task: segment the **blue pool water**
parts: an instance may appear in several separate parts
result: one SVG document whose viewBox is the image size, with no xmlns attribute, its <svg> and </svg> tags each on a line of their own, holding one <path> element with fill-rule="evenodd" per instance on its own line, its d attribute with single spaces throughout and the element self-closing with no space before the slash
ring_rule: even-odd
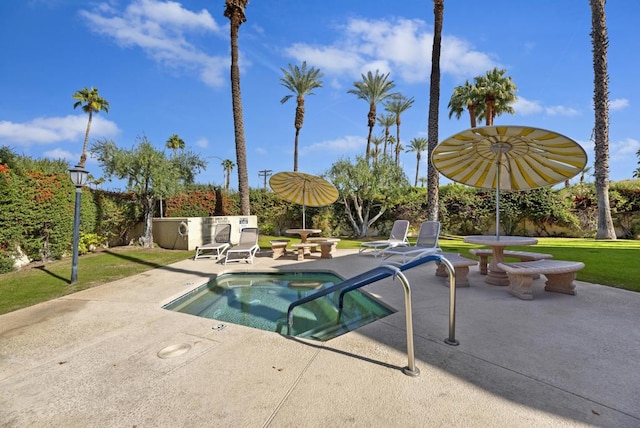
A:
<svg viewBox="0 0 640 428">
<path fill-rule="evenodd" d="M 342 281 L 341 277 L 329 272 L 245 272 L 224 274 L 166 305 L 162 308 L 175 311 L 279 333 L 287 335 L 287 326 L 286 313 L 290 303 Z M 356 290 L 345 294 L 342 314 L 338 316 L 337 293 L 331 293 L 323 297 L 306 303 L 294 309 L 294 319 L 292 335 L 323 341 L 333 338 L 391 314 L 395 311 L 364 291 Z"/>
</svg>

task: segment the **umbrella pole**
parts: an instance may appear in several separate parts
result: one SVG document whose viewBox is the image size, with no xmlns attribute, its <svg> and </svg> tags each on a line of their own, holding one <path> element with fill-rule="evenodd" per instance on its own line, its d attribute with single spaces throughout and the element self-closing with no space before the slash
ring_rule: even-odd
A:
<svg viewBox="0 0 640 428">
<path fill-rule="evenodd" d="M 306 225 L 305 212 L 305 206 L 303 203 L 303 223 L 302 228 L 305 229 L 306 229 Z"/>
<path fill-rule="evenodd" d="M 500 230 L 499 232 L 500 224 L 499 200 L 500 190 L 500 184 L 501 176 L 500 177 L 501 164 L 499 158 L 497 162 L 497 172 L 496 195 L 496 239 L 499 240 L 500 238 Z"/>
</svg>

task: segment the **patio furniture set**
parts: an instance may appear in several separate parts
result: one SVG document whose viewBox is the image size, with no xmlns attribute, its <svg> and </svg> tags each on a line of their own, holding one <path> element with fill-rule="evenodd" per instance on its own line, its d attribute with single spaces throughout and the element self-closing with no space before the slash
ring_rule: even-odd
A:
<svg viewBox="0 0 640 428">
<path fill-rule="evenodd" d="M 481 275 L 486 275 L 485 282 L 495 285 L 508 286 L 508 291 L 514 296 L 524 300 L 534 299 L 531 290 L 532 282 L 542 274 L 546 277 L 545 291 L 556 292 L 572 295 L 576 295 L 574 282 L 577 272 L 584 267 L 584 262 L 553 260 L 553 255 L 526 251 L 505 250 L 505 246 L 521 246 L 538 244 L 536 238 L 511 236 L 489 236 L 481 235 L 464 237 L 465 242 L 489 246 L 485 249 L 471 249 L 470 253 L 478 257 L 479 261 L 461 256 L 459 253 L 443 253 L 438 244 L 440 229 L 440 222 L 426 221 L 421 224 L 415 245 L 410 245 L 407 239 L 409 222 L 405 220 L 397 220 L 394 224 L 388 240 L 383 240 L 363 242 L 359 251 L 362 254 L 369 250 L 374 257 L 380 256 L 381 262 L 401 265 L 429 254 L 439 254 L 448 260 L 455 269 L 455 287 L 469 287 L 468 275 L 470 267 L 479 265 Z M 258 241 L 258 229 L 254 227 L 244 228 L 241 232 L 239 244 L 232 246 L 230 241 L 231 224 L 217 224 L 211 242 L 196 248 L 194 259 L 209 258 L 219 259 L 224 256 L 224 264 L 231 262 L 241 262 L 252 263 L 255 255 L 259 250 Z M 301 235 L 301 242 L 290 245 L 297 260 L 301 261 L 313 253 L 320 252 L 320 258 L 327 259 L 333 258 L 339 239 L 324 237 L 308 237 L 322 232 L 318 229 L 289 229 L 286 233 Z M 288 239 L 271 240 L 272 257 L 276 259 L 287 255 Z M 444 264 L 437 262 L 436 276 L 448 277 L 449 273 Z M 505 262 L 505 257 L 520 260 L 517 262 Z M 401 262 L 393 259 L 393 257 L 401 257 Z"/>
<path fill-rule="evenodd" d="M 574 282 L 577 271 L 585 267 L 582 262 L 554 260 L 552 255 L 548 254 L 524 251 L 505 250 L 505 246 L 537 245 L 537 239 L 529 237 L 509 236 L 469 236 L 464 238 L 464 242 L 489 246 L 485 249 L 471 249 L 470 253 L 478 257 L 479 261 L 464 257 L 457 253 L 443 253 L 438 246 L 440 226 L 438 222 L 422 222 L 415 246 L 409 245 L 406 236 L 408 232 L 408 222 L 401 220 L 394 222 L 390 238 L 385 241 L 374 241 L 361 243 L 360 254 L 371 248 L 374 257 L 380 256 L 383 261 L 395 256 L 402 256 L 402 262 L 392 262 L 398 264 L 403 264 L 417 257 L 421 257 L 427 254 L 439 254 L 448 260 L 455 269 L 455 287 L 469 287 L 468 275 L 470 267 L 480 264 L 480 274 L 486 275 L 485 282 L 495 285 L 508 286 L 508 291 L 514 296 L 524 300 L 532 300 L 531 283 L 543 273 L 546 277 L 546 291 L 575 295 L 575 287 Z M 442 263 L 437 263 L 436 276 L 448 277 L 448 271 Z M 519 260 L 519 262 L 505 262 L 505 257 Z"/>
</svg>

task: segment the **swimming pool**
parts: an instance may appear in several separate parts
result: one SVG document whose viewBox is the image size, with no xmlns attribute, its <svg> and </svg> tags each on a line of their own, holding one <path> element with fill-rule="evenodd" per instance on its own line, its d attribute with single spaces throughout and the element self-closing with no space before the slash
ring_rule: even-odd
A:
<svg viewBox="0 0 640 428">
<path fill-rule="evenodd" d="M 292 302 L 343 281 L 342 277 L 330 272 L 243 272 L 223 274 L 162 307 L 166 309 L 283 334 L 287 334 L 287 309 Z M 331 293 L 323 297 L 306 303 L 294 309 L 295 318 L 291 334 L 295 336 L 325 341 L 397 312 L 395 310 L 361 289 L 346 293 L 342 313 L 339 317 L 337 293 Z"/>
</svg>

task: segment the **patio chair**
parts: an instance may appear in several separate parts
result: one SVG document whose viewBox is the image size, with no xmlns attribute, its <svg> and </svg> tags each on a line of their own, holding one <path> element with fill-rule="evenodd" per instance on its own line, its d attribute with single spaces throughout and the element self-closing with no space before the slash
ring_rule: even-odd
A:
<svg viewBox="0 0 640 428">
<path fill-rule="evenodd" d="M 241 230 L 239 244 L 227 250 L 224 264 L 231 262 L 239 262 L 244 261 L 248 263 L 253 263 L 253 259 L 256 252 L 259 251 L 258 240 L 259 235 L 258 228 L 254 227 L 247 227 Z"/>
<path fill-rule="evenodd" d="M 372 249 L 374 257 L 376 258 L 381 249 L 408 245 L 407 236 L 409 225 L 409 220 L 396 220 L 393 225 L 389 239 L 383 240 L 365 242 L 361 243 L 359 251 L 360 254 L 368 249 Z"/>
<path fill-rule="evenodd" d="M 194 261 L 200 258 L 212 258 L 219 259 L 227 249 L 231 247 L 231 224 L 224 224 L 220 223 L 215 226 L 212 242 L 196 247 L 196 252 L 194 257 Z"/>
<path fill-rule="evenodd" d="M 421 224 L 415 246 L 390 247 L 383 249 L 380 253 L 382 260 L 385 260 L 393 256 L 400 255 L 403 259 L 402 263 L 406 262 L 408 258 L 411 258 L 419 254 L 422 256 L 432 253 L 442 252 L 438 245 L 438 242 L 440 230 L 440 223 L 436 221 L 426 221 Z"/>
</svg>

